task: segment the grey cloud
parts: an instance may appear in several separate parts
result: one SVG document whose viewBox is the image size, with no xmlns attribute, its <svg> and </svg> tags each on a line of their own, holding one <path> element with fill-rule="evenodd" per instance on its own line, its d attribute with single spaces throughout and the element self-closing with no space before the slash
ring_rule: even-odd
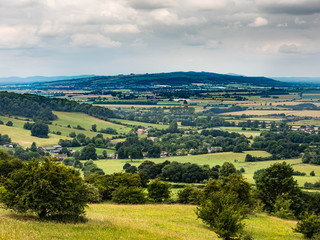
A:
<svg viewBox="0 0 320 240">
<path fill-rule="evenodd" d="M 295 44 L 284 44 L 280 46 L 278 51 L 281 53 L 290 54 L 296 54 L 301 53 L 301 49 L 299 49 L 299 47 Z"/>
<path fill-rule="evenodd" d="M 320 13 L 320 1 L 318 0 L 265 0 L 258 0 L 257 2 L 258 6 L 261 11 L 273 14 L 280 14 L 299 15 L 310 15 L 318 13 Z"/>
</svg>

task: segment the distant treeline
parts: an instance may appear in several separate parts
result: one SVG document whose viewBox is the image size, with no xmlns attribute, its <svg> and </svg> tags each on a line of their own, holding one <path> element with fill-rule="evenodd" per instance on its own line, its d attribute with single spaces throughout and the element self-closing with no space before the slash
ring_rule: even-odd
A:
<svg viewBox="0 0 320 240">
<path fill-rule="evenodd" d="M 53 98 L 47 98 L 42 96 L 30 94 L 23 94 L 11 93 L 4 91 L 0 93 L 0 114 L 4 114 L 20 116 L 31 118 L 36 121 L 36 120 L 49 121 L 57 119 L 57 116 L 52 113 L 52 111 L 77 112 L 82 112 L 101 119 L 106 119 L 110 117 L 114 117 L 114 113 L 110 109 L 102 107 L 97 106 L 93 106 L 89 104 L 80 104 L 76 102 L 65 99 Z"/>
</svg>

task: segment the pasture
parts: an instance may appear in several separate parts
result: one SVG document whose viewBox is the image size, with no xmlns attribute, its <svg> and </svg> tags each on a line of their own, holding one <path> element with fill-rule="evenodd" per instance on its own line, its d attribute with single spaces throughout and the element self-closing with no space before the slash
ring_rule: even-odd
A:
<svg viewBox="0 0 320 240">
<path fill-rule="evenodd" d="M 16 240 L 21 239 L 28 240 L 67 239 L 74 240 L 109 239 L 118 240 L 122 239 L 139 240 L 147 240 L 151 239 L 158 240 L 218 240 L 216 234 L 212 231 L 197 218 L 194 212 L 196 206 L 175 204 L 171 205 L 162 204 L 130 205 L 119 205 L 108 203 L 90 205 L 87 211 L 88 222 L 76 224 L 68 224 L 45 221 L 40 221 L 36 217 L 28 215 L 17 215 L 5 210 L 0 209 L 0 240 Z M 295 226 L 296 222 L 258 214 L 249 216 L 245 221 L 245 232 L 251 234 L 255 239 L 264 240 L 303 240 L 302 235 L 293 232 L 292 228 Z"/>
</svg>

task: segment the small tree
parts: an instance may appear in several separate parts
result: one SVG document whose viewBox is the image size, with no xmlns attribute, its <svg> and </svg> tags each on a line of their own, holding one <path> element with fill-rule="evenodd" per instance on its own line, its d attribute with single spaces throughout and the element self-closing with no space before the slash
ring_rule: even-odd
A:
<svg viewBox="0 0 320 240">
<path fill-rule="evenodd" d="M 168 183 L 159 180 L 161 179 L 158 178 L 154 180 L 148 185 L 148 196 L 156 202 L 161 202 L 168 199 L 170 196 L 170 188 Z"/>
<path fill-rule="evenodd" d="M 95 124 L 94 123 L 91 127 L 91 129 L 93 132 L 97 132 L 97 125 Z"/>
<path fill-rule="evenodd" d="M 234 194 L 229 193 L 220 191 L 212 194 L 205 200 L 201 204 L 196 210 L 197 217 L 201 219 L 213 229 L 218 236 L 226 240 L 235 239 L 240 237 L 242 233 L 244 227 L 244 223 L 242 222 L 245 217 L 244 211 L 242 205 Z"/>
<path fill-rule="evenodd" d="M 285 162 L 282 163 L 276 163 L 265 169 L 260 175 L 256 182 L 259 197 L 265 205 L 265 209 L 270 212 L 274 212 L 274 206 L 278 197 L 283 196 L 287 200 L 291 199 L 292 201 L 290 209 L 294 211 L 297 217 L 303 209 L 300 196 L 300 189 L 299 189 L 296 181 L 293 177 L 293 170 L 291 166 Z"/>
<path fill-rule="evenodd" d="M 229 162 L 225 162 L 220 169 L 220 176 L 221 178 L 226 177 L 227 177 L 232 174 L 235 173 L 236 173 L 236 169 L 233 164 Z"/>
<path fill-rule="evenodd" d="M 97 156 L 95 146 L 95 145 L 91 143 L 89 144 L 82 149 L 81 152 L 80 158 L 83 160 L 90 160 L 88 159 L 96 160 L 97 158 Z"/>
<path fill-rule="evenodd" d="M 85 213 L 85 208 L 88 201 L 88 190 L 78 171 L 72 169 L 46 158 L 44 161 L 33 160 L 27 163 L 25 163 L 21 169 L 13 171 L 5 181 L 3 184 L 5 191 L 1 198 L 2 201 L 6 207 L 22 213 L 31 212 L 38 214 L 40 218 L 48 216 L 55 217 L 61 220 L 67 218 L 77 219 Z"/>
<path fill-rule="evenodd" d="M 48 125 L 47 125 L 43 123 L 37 123 L 33 124 L 33 125 L 31 129 L 31 135 L 34 136 L 41 138 L 46 138 L 48 137 L 49 129 Z"/>
<path fill-rule="evenodd" d="M 6 124 L 6 126 L 13 126 L 13 122 L 12 121 L 8 121 Z"/>
<path fill-rule="evenodd" d="M 313 171 L 311 171 L 310 174 L 310 176 L 315 176 L 315 172 Z"/>
</svg>

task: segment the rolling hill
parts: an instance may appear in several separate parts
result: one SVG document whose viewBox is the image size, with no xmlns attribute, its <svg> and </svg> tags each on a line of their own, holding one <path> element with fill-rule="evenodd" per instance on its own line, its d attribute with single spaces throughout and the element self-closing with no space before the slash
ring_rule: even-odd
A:
<svg viewBox="0 0 320 240">
<path fill-rule="evenodd" d="M 207 87 L 221 85 L 238 84 L 242 84 L 256 86 L 277 87 L 288 86 L 290 84 L 263 77 L 255 77 L 237 76 L 204 72 L 173 72 L 169 73 L 141 74 L 137 75 L 133 74 L 129 75 L 105 76 L 86 77 L 78 79 L 71 79 L 56 81 L 32 83 L 29 87 L 36 89 L 64 89 L 83 90 L 112 89 L 119 89 L 124 88 L 128 89 L 155 88 L 167 87 L 178 88 L 187 88 L 203 86 Z"/>
</svg>

